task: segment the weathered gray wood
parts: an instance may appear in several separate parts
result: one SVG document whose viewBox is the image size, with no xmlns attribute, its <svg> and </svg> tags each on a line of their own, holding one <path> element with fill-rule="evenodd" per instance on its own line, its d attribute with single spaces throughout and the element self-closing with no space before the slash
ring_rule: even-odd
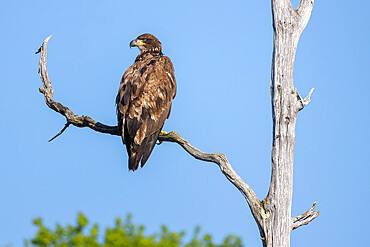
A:
<svg viewBox="0 0 370 247">
<path fill-rule="evenodd" d="M 309 223 L 314 219 L 320 214 L 320 211 L 313 211 L 316 206 L 316 202 L 315 202 L 308 211 L 307 211 L 303 214 L 292 218 L 292 224 L 293 222 L 292 229 L 293 230 L 294 230 L 303 225 L 307 225 Z"/>
<path fill-rule="evenodd" d="M 224 154 L 218 153 L 209 154 L 201 151 L 191 145 L 176 132 L 171 132 L 167 134 L 160 134 L 159 141 L 175 142 L 196 159 L 216 163 L 225 176 L 244 196 L 251 210 L 253 216 L 259 228 L 263 246 L 274 247 L 290 247 L 290 231 L 309 223 L 319 215 L 320 211 L 314 211 L 316 203 L 306 212 L 299 216 L 292 218 L 291 211 L 293 184 L 293 168 L 295 137 L 295 125 L 298 112 L 309 103 L 313 88 L 305 99 L 300 96 L 297 89 L 294 89 L 293 78 L 294 59 L 300 35 L 309 21 L 314 2 L 313 0 L 301 0 L 299 7 L 294 11 L 289 0 L 272 0 L 273 25 L 274 33 L 274 49 L 272 62 L 271 91 L 273 126 L 272 164 L 271 183 L 267 197 L 261 202 L 248 184 L 244 182 L 232 168 Z M 117 126 L 108 126 L 94 120 L 87 116 L 78 117 L 67 107 L 53 100 L 53 91 L 46 66 L 47 44 L 51 36 L 44 40 L 40 50 L 41 54 L 40 61 L 40 74 L 44 87 L 39 89 L 44 95 L 46 104 L 55 111 L 65 116 L 67 122 L 63 129 L 51 140 L 63 133 L 71 124 L 78 127 L 87 127 L 99 132 L 119 136 Z"/>
<path fill-rule="evenodd" d="M 290 0 L 272 0 L 272 6 L 274 37 L 274 47 L 272 63 L 271 88 L 273 127 L 272 164 L 272 169 L 270 189 L 266 198 L 262 200 L 264 209 L 271 216 L 265 219 L 264 226 L 264 233 L 263 246 L 286 247 L 290 246 L 290 233 L 293 228 L 292 224 L 291 210 L 293 186 L 293 170 L 295 135 L 295 126 L 298 112 L 309 103 L 312 92 L 303 100 L 296 89 L 294 91 L 293 78 L 293 72 L 295 55 L 299 39 L 302 32 L 306 26 L 310 17 L 314 2 L 313 0 L 301 0 L 300 4 L 297 10 L 293 10 Z M 299 227 L 297 223 L 295 226 Z"/>
<path fill-rule="evenodd" d="M 58 136 L 71 124 L 78 127 L 88 127 L 96 131 L 104 133 L 108 133 L 112 135 L 119 135 L 117 126 L 108 126 L 101 123 L 97 122 L 89 117 L 85 116 L 80 117 L 74 114 L 71 110 L 60 103 L 53 100 L 53 92 L 51 81 L 50 81 L 46 64 L 47 60 L 47 45 L 52 35 L 46 38 L 37 53 L 41 52 L 39 67 L 39 71 L 41 79 L 43 83 L 44 88 L 39 88 L 39 90 L 45 97 L 45 101 L 48 106 L 55 111 L 61 114 L 66 118 L 67 122 L 64 128 L 54 137 L 51 140 Z"/>
</svg>

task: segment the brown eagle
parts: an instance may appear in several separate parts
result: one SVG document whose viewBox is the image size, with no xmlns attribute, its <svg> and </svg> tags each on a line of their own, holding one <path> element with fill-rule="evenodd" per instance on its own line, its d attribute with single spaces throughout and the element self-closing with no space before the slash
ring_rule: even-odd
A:
<svg viewBox="0 0 370 247">
<path fill-rule="evenodd" d="M 169 57 L 163 55 L 160 41 L 154 36 L 150 34 L 143 34 L 130 42 L 130 48 L 136 46 L 140 49 L 141 53 L 136 58 L 134 64 L 127 69 L 122 78 L 116 99 L 118 127 L 127 150 L 129 158 L 128 166 L 130 170 L 134 171 L 138 168 L 140 160 L 142 168 L 152 152 L 165 121 L 170 115 L 172 100 L 176 94 L 176 82 L 172 63 Z"/>
</svg>

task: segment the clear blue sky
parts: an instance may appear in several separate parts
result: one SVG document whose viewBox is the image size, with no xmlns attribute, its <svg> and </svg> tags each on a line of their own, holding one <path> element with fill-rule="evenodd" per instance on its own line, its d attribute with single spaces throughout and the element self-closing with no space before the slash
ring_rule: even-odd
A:
<svg viewBox="0 0 370 247">
<path fill-rule="evenodd" d="M 260 199 L 265 197 L 269 187 L 271 164 L 270 160 L 272 124 L 269 86 L 273 37 L 270 1 L 27 1 L 9 1 L 1 0 L 0 78 L 0 138 L 0 245 L 22 246 L 24 238 L 34 236 L 36 229 L 30 222 L 35 217 L 43 217 L 48 226 L 74 222 L 78 211 L 82 211 L 93 221 L 105 226 L 112 224 L 115 217 L 133 213 L 134 222 L 146 224 L 148 233 L 158 232 L 160 224 L 166 224 L 171 230 L 191 232 L 197 224 L 219 240 L 229 233 L 241 236 L 246 246 L 261 246 L 258 230 L 244 199 L 237 189 L 226 180 L 216 165 L 195 160 L 175 144 L 165 143 L 156 147 L 145 167 L 134 173 L 128 172 L 126 152 L 120 138 L 95 132 L 91 130 L 72 127 L 51 143 L 46 142 L 64 126 L 65 118 L 46 107 L 42 96 L 38 91 L 41 81 L 37 73 L 39 56 L 34 54 L 46 36 L 53 35 L 48 48 L 48 69 L 55 91 L 54 98 L 72 109 L 75 114 L 86 115 L 107 124 L 116 125 L 114 101 L 122 74 L 132 63 L 138 53 L 138 49 L 129 49 L 129 41 L 146 32 L 154 33 L 162 42 L 164 53 L 171 58 L 175 66 L 178 89 L 171 116 L 163 129 L 177 131 L 194 145 L 205 151 L 225 153 L 234 169 L 255 191 Z M 316 1 L 311 19 L 301 38 L 297 51 L 294 76 L 296 88 L 305 96 L 311 88 L 315 88 L 311 104 L 300 113 L 297 121 L 292 216 L 305 212 L 315 200 L 321 214 L 313 223 L 292 232 L 292 246 L 369 246 L 369 167 L 370 138 L 369 127 L 370 115 L 368 95 L 370 90 L 369 47 L 370 42 L 369 1 L 327 1 Z"/>
</svg>

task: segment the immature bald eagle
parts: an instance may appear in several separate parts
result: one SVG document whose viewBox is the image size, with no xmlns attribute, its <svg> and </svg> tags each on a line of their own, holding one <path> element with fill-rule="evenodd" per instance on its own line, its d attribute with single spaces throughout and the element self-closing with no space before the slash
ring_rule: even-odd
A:
<svg viewBox="0 0 370 247">
<path fill-rule="evenodd" d="M 129 156 L 129 170 L 135 171 L 138 167 L 141 159 L 141 168 L 146 163 L 154 147 L 165 121 L 170 115 L 172 100 L 175 96 L 176 92 L 176 84 L 172 62 L 168 57 L 163 55 L 160 41 L 154 36 L 150 34 L 139 35 L 136 40 L 131 41 L 130 48 L 136 46 L 140 49 L 141 53 L 137 56 L 134 64 L 127 69 L 122 78 L 116 99 L 118 127 Z"/>
</svg>

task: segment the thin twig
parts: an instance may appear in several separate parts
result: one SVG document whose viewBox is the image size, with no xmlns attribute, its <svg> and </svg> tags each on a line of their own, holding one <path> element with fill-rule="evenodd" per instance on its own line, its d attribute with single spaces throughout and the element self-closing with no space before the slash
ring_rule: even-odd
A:
<svg viewBox="0 0 370 247">
<path fill-rule="evenodd" d="M 314 90 L 314 88 L 311 89 L 309 93 L 304 100 L 303 98 L 302 98 L 297 89 L 296 87 L 295 92 L 297 96 L 299 107 L 299 111 L 303 110 L 305 106 L 309 104 L 311 100 L 311 98 L 310 100 L 312 94 Z"/>
<path fill-rule="evenodd" d="M 53 141 L 54 139 L 60 135 L 69 127 L 70 123 L 71 122 L 67 122 L 61 131 L 48 141 L 49 142 Z"/>
<path fill-rule="evenodd" d="M 304 213 L 298 216 L 292 218 L 292 230 L 294 230 L 303 225 L 306 225 L 316 218 L 320 213 L 320 211 L 314 211 L 314 209 L 316 206 L 316 202 L 314 202 L 310 209 Z"/>
</svg>

